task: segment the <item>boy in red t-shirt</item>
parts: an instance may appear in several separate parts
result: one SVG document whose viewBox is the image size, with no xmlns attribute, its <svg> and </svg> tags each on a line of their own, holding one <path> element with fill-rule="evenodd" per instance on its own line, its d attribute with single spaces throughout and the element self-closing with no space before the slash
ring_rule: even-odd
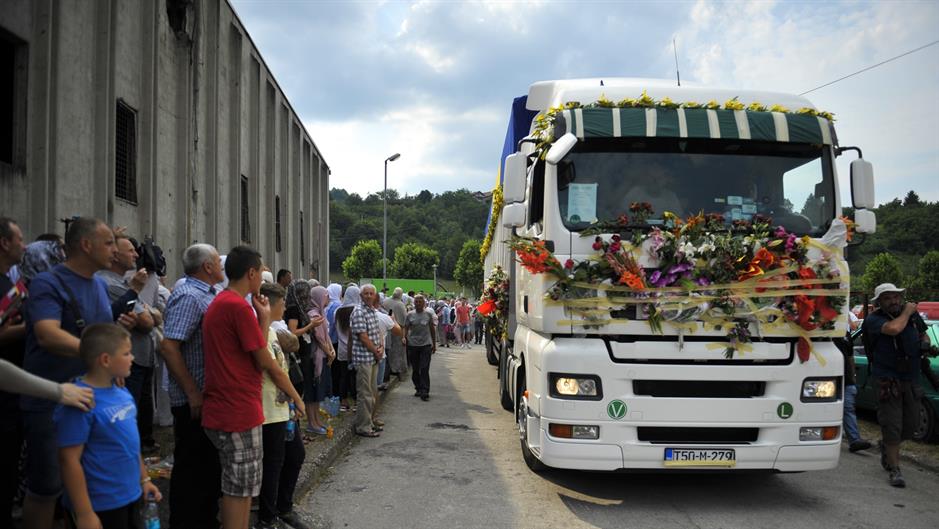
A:
<svg viewBox="0 0 939 529">
<path fill-rule="evenodd" d="M 287 375 L 277 364 L 267 349 L 266 339 L 270 323 L 270 308 L 268 300 L 259 294 L 262 262 L 259 252 L 245 246 L 237 246 L 229 253 L 225 262 L 225 271 L 229 281 L 228 288 L 216 296 L 209 306 L 203 319 L 203 334 L 205 361 L 205 382 L 203 396 L 202 426 L 218 450 L 222 471 L 222 524 L 225 529 L 242 529 L 248 526 L 251 498 L 260 494 L 262 470 L 262 425 L 264 421 L 261 392 L 263 371 L 267 371 L 276 386 L 290 396 L 297 408 L 297 413 L 302 416 L 303 402 Z M 251 304 L 245 299 L 248 294 L 252 295 Z"/>
</svg>

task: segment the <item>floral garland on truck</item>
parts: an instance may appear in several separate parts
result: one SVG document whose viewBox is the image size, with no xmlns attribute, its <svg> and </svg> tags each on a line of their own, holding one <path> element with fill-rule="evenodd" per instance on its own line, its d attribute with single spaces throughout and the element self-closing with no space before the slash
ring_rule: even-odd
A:
<svg viewBox="0 0 939 529">
<path fill-rule="evenodd" d="M 486 323 L 490 330 L 492 335 L 506 338 L 509 303 L 509 277 L 501 266 L 496 265 L 488 277 L 477 308 L 478 312 L 486 318 Z"/>
<path fill-rule="evenodd" d="M 503 193 L 501 183 L 492 191 L 492 206 L 489 223 L 487 229 L 484 239 L 481 244 L 480 249 L 480 261 L 484 263 L 485 259 L 489 252 L 503 207 L 504 203 Z"/>
<path fill-rule="evenodd" d="M 832 337 L 842 334 L 836 327 L 847 297 L 847 278 L 838 268 L 834 250 L 810 239 L 787 232 L 783 227 L 773 227 L 771 219 L 758 215 L 751 221 L 734 221 L 729 227 L 721 214 L 697 214 L 684 220 L 666 212 L 663 226 L 649 226 L 644 223 L 653 210 L 647 203 L 632 203 L 633 223 L 625 212 L 617 220 L 597 223 L 595 229 L 615 232 L 608 241 L 597 235 L 592 246 L 597 254 L 579 262 L 569 259 L 562 265 L 541 241 L 515 237 L 510 243 L 521 265 L 533 274 L 548 274 L 557 280 L 546 295 L 551 301 L 561 304 L 566 311 L 583 319 L 562 323 L 592 327 L 645 318 L 653 332 L 663 334 L 663 323 L 679 329 L 679 335 L 696 330 L 700 321 L 710 328 L 726 332 L 727 344 L 712 344 L 711 348 L 723 347 L 726 358 L 751 350 L 751 323 L 760 331 L 772 331 L 798 337 L 797 350 L 801 363 L 811 358 L 813 337 Z M 808 255 L 810 246 L 820 250 L 821 258 L 809 260 Z M 623 310 L 634 318 L 613 318 Z M 651 266 L 641 267 L 638 260 L 643 256 Z"/>
</svg>

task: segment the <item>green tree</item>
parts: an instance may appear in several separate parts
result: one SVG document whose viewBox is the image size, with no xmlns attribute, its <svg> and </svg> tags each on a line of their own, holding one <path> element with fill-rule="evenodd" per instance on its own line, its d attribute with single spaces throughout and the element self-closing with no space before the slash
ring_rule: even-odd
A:
<svg viewBox="0 0 939 529">
<path fill-rule="evenodd" d="M 914 281 L 914 294 L 916 299 L 925 301 L 928 300 L 939 299 L 939 251 L 933 250 L 927 253 L 920 259 L 917 268 L 917 275 Z"/>
<path fill-rule="evenodd" d="M 358 242 L 353 246 L 350 254 L 342 263 L 342 269 L 345 277 L 356 281 L 364 277 L 380 277 L 382 273 L 382 250 L 378 240 L 364 240 Z"/>
<path fill-rule="evenodd" d="M 464 242 L 455 266 L 454 277 L 460 285 L 471 290 L 473 293 L 474 297 L 478 297 L 482 289 L 483 277 L 483 271 L 482 264 L 479 257 L 481 241 L 475 239 L 471 239 Z"/>
<path fill-rule="evenodd" d="M 891 253 L 881 253 L 874 257 L 867 265 L 864 273 L 861 279 L 861 284 L 865 292 L 872 293 L 875 287 L 882 283 L 892 283 L 899 286 L 903 284 L 904 275 L 898 260 Z"/>
<path fill-rule="evenodd" d="M 394 259 L 391 267 L 396 278 L 408 279 L 426 279 L 433 277 L 433 265 L 439 264 L 440 259 L 437 251 L 430 248 L 419 243 L 410 242 L 398 246 L 395 250 Z"/>
</svg>

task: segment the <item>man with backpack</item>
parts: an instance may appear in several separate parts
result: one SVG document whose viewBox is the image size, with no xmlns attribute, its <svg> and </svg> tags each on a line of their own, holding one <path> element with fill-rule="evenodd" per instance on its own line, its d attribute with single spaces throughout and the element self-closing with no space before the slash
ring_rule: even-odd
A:
<svg viewBox="0 0 939 529">
<path fill-rule="evenodd" d="M 888 482 L 895 487 L 905 487 L 905 480 L 899 468 L 900 442 L 905 439 L 911 439 L 919 416 L 919 403 L 924 393 L 918 382 L 918 373 L 923 349 L 929 349 L 929 340 L 925 333 L 925 325 L 918 313 L 916 303 L 904 303 L 902 295 L 904 290 L 890 283 L 884 283 L 875 288 L 873 300 L 878 308 L 866 317 L 862 325 L 865 345 L 871 357 L 871 371 L 878 389 L 878 421 L 881 425 L 883 441 L 881 457 L 881 464 L 889 473 Z"/>
<path fill-rule="evenodd" d="M 79 357 L 79 338 L 83 330 L 91 324 L 117 322 L 128 330 L 136 325 L 136 316 L 123 310 L 128 301 L 135 300 L 142 285 L 135 283 L 127 295 L 113 304 L 109 299 L 105 282 L 94 273 L 109 268 L 116 254 L 115 240 L 111 228 L 101 221 L 93 218 L 78 218 L 71 222 L 65 237 L 66 261 L 32 279 L 26 309 L 27 336 L 24 368 L 34 374 L 61 384 L 84 372 L 85 367 Z M 23 521 L 25 529 L 48 529 L 52 527 L 56 500 L 62 491 L 53 414 L 55 402 L 25 397 L 21 401 L 25 438 L 27 443 L 26 460 L 27 492 L 23 507 Z"/>
</svg>

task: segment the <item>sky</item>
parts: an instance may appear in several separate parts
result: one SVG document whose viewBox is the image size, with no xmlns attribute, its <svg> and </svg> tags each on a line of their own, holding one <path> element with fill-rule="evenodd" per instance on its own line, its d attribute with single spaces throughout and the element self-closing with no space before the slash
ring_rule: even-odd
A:
<svg viewBox="0 0 939 529">
<path fill-rule="evenodd" d="M 580 1 L 414 1 L 229 0 L 331 169 L 330 186 L 365 195 L 383 189 L 383 160 L 397 152 L 402 157 L 388 164 L 388 186 L 411 196 L 426 188 L 435 193 L 462 188 L 487 192 L 494 187 L 512 98 L 526 94 L 531 83 L 542 80 L 605 77 L 676 78 L 672 39 L 677 45 L 682 81 L 722 87 L 801 93 L 939 39 L 939 1 L 836 2 Z M 922 50 L 806 95 L 818 109 L 835 113 L 839 143 L 859 146 L 874 168 L 878 204 L 914 191 L 926 200 L 939 202 L 939 43 Z M 837 161 L 843 203 L 849 206 L 848 167 L 855 154 L 847 153 Z"/>
</svg>

